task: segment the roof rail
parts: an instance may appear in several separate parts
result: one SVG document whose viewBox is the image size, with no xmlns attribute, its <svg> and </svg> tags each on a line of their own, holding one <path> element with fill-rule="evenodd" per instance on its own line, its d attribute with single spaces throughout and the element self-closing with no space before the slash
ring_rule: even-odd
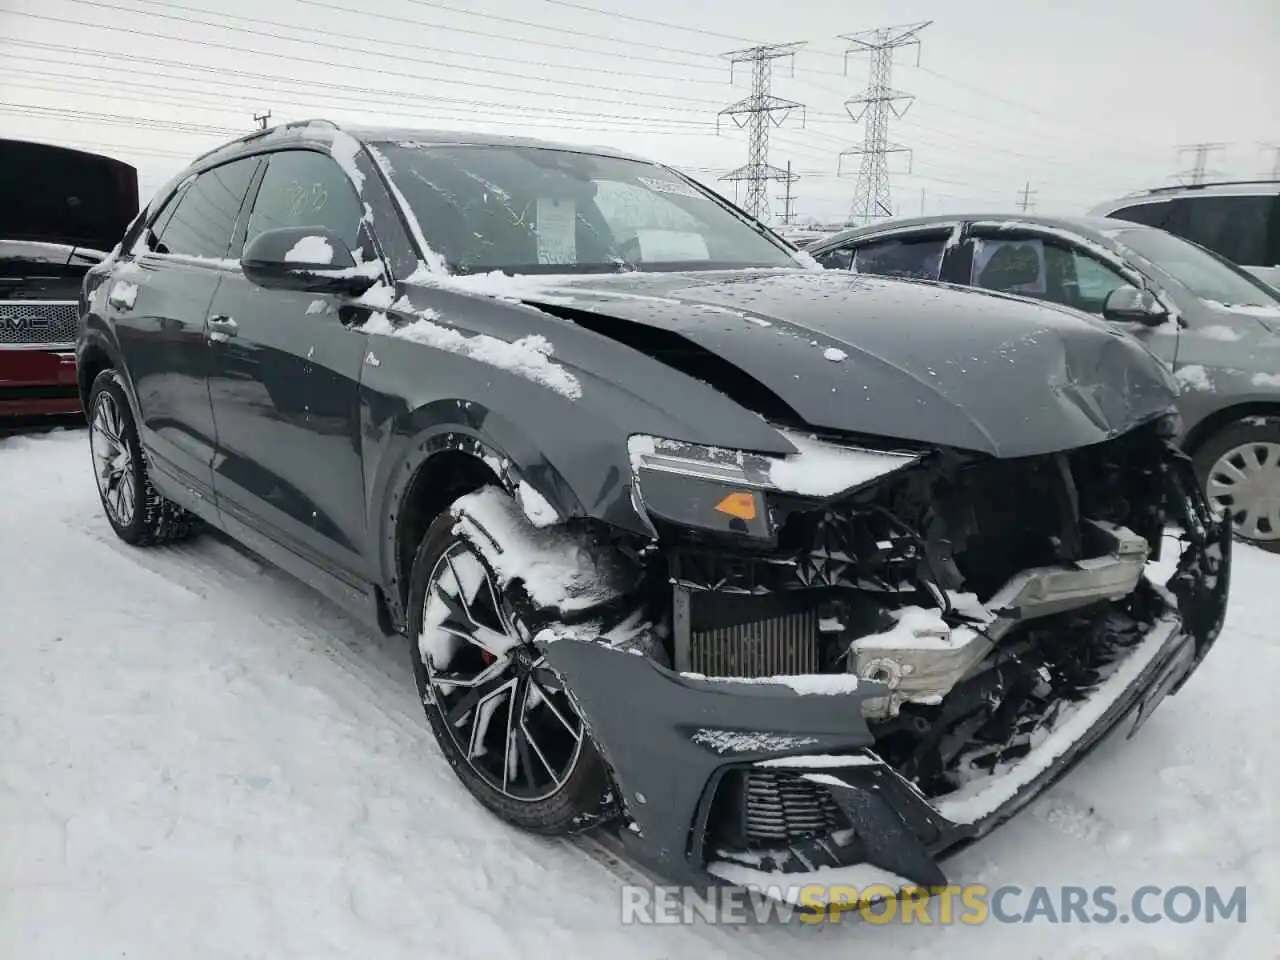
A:
<svg viewBox="0 0 1280 960">
<path fill-rule="evenodd" d="M 1271 179 L 1227 180 L 1202 182 L 1197 184 L 1180 184 L 1154 188 L 1144 191 L 1140 195 L 1151 195 L 1190 190 L 1197 190 L 1214 187 L 1225 186 L 1280 185 L 1280 179 L 1273 178 Z"/>
<path fill-rule="evenodd" d="M 194 159 L 191 163 L 197 163 L 231 145 L 247 143 L 267 135 L 277 130 L 284 130 L 316 124 L 323 124 L 335 130 L 341 129 L 335 122 L 324 118 L 308 118 L 275 125 L 271 127 L 254 130 L 237 138 L 230 140 L 203 153 Z"/>
</svg>

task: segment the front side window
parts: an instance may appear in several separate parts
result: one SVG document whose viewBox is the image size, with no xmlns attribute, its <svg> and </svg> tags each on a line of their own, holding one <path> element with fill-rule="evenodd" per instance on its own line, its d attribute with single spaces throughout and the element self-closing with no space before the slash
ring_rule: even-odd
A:
<svg viewBox="0 0 1280 960">
<path fill-rule="evenodd" d="M 315 151 L 289 150 L 271 154 L 248 221 L 244 246 L 267 230 L 291 227 L 324 227 L 333 231 L 354 251 L 359 245 L 363 207 L 347 175 L 330 156 Z"/>
<path fill-rule="evenodd" d="M 1183 223 L 1178 232 L 1187 239 L 1217 253 L 1238 264 L 1259 266 L 1264 265 L 1269 213 L 1275 200 L 1273 196 L 1202 196 L 1182 198 L 1179 202 L 1185 209 Z"/>
<path fill-rule="evenodd" d="M 851 268 L 856 272 L 898 278 L 936 280 L 939 275 L 946 241 L 950 235 L 949 230 L 946 234 L 892 238 L 875 241 L 856 248 Z"/>
<path fill-rule="evenodd" d="M 675 270 L 797 266 L 792 254 L 712 197 L 664 168 L 642 162 L 563 150 L 518 146 L 382 143 L 374 146 L 420 226 L 427 243 L 459 274 L 500 270 L 516 273 L 615 272 L 632 269 Z"/>
<path fill-rule="evenodd" d="M 982 238 L 976 242 L 973 261 L 972 283 L 984 289 L 1035 297 L 1091 313 L 1101 313 L 1107 297 L 1117 287 L 1131 283 L 1120 272 L 1090 254 L 1064 241 L 1027 235 L 1023 237 Z"/>
<path fill-rule="evenodd" d="M 1115 239 L 1168 275 L 1201 299 L 1229 305 L 1280 306 L 1279 302 L 1263 283 L 1220 256 L 1165 231 L 1136 228 L 1117 232 Z"/>
<path fill-rule="evenodd" d="M 235 161 L 212 168 L 198 175 L 172 203 L 172 214 L 163 213 L 153 228 L 151 249 L 158 253 L 217 259 L 225 258 L 242 204 L 259 160 L 254 157 Z"/>
</svg>

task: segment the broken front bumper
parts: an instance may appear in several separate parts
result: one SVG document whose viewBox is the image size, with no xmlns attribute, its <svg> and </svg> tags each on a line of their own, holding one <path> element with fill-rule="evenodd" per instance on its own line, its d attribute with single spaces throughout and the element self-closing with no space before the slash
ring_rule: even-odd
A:
<svg viewBox="0 0 1280 960">
<path fill-rule="evenodd" d="M 1033 748 L 998 774 L 932 801 L 875 754 L 862 703 L 889 694 L 883 683 L 861 680 L 854 689 L 815 686 L 807 693 L 775 681 L 725 682 L 680 675 L 642 656 L 626 655 L 601 644 L 569 640 L 548 645 L 547 661 L 567 679 L 596 741 L 611 766 L 633 827 L 622 835 L 633 856 L 669 878 L 698 883 L 710 876 L 749 886 L 798 889 L 807 882 L 866 886 L 870 878 L 900 885 L 936 886 L 947 882 L 938 860 L 959 846 L 985 834 L 1019 810 L 1113 731 L 1132 736 L 1166 695 L 1178 690 L 1199 665 L 1219 634 L 1226 611 L 1231 554 L 1231 525 L 1211 517 L 1188 469 L 1175 475 L 1188 544 L 1166 590 L 1155 589 L 1160 610 L 1110 675 L 1098 685 Z M 724 811 L 717 798 L 724 780 L 760 771 L 823 787 L 849 829 L 789 846 L 781 856 L 738 855 L 712 840 Z"/>
</svg>

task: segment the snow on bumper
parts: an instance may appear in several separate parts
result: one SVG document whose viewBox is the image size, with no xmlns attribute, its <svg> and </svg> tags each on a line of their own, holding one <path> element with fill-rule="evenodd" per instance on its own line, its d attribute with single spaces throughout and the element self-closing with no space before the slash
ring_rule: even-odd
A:
<svg viewBox="0 0 1280 960">
<path fill-rule="evenodd" d="M 1165 696 L 1181 688 L 1213 644 L 1224 618 L 1229 582 L 1231 534 L 1229 525 L 1211 520 L 1183 556 L 1167 590 L 1156 589 L 1163 608 L 1111 672 L 1024 754 L 992 776 L 933 801 L 876 755 L 862 702 L 887 694 L 883 684 L 864 680 L 845 693 L 768 683 L 724 683 L 683 676 L 641 656 L 627 656 L 596 642 L 559 642 L 546 646 L 548 662 L 567 677 L 595 738 L 614 772 L 636 835 L 623 837 L 636 857 L 667 876 L 698 882 L 710 876 L 772 895 L 818 883 L 882 882 L 929 887 L 947 883 L 938 860 L 962 843 L 982 836 L 1019 810 L 1112 732 L 1131 738 Z M 729 778 L 762 772 L 790 777 L 786 790 L 794 790 L 796 779 L 822 787 L 849 828 L 784 847 L 778 856 L 724 847 L 722 821 L 743 815 L 721 803 L 719 787 Z"/>
</svg>

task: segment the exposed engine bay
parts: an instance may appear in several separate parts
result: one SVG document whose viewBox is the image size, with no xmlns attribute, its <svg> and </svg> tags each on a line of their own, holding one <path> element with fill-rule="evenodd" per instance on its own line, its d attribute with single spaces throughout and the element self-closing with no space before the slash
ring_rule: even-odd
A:
<svg viewBox="0 0 1280 960">
<path fill-rule="evenodd" d="M 1148 560 L 1158 559 L 1166 522 L 1194 524 L 1194 517 L 1169 516 L 1181 506 L 1166 425 L 1154 422 L 1103 444 L 1047 456 L 1002 461 L 941 450 L 834 501 L 771 496 L 777 543 L 767 546 L 660 527 L 671 607 L 669 636 L 660 655 L 685 676 L 736 679 L 845 675 L 884 683 L 890 694 L 861 702 L 881 757 L 930 798 L 940 798 L 1015 759 L 1049 731 L 1063 708 L 1085 696 L 1146 635 L 1170 595 L 1143 579 Z M 786 789 L 771 781 L 744 785 L 745 795 L 781 812 L 790 789 L 794 817 L 766 816 L 755 832 L 763 843 L 785 823 L 830 823 L 831 808 L 808 783 Z"/>
</svg>

